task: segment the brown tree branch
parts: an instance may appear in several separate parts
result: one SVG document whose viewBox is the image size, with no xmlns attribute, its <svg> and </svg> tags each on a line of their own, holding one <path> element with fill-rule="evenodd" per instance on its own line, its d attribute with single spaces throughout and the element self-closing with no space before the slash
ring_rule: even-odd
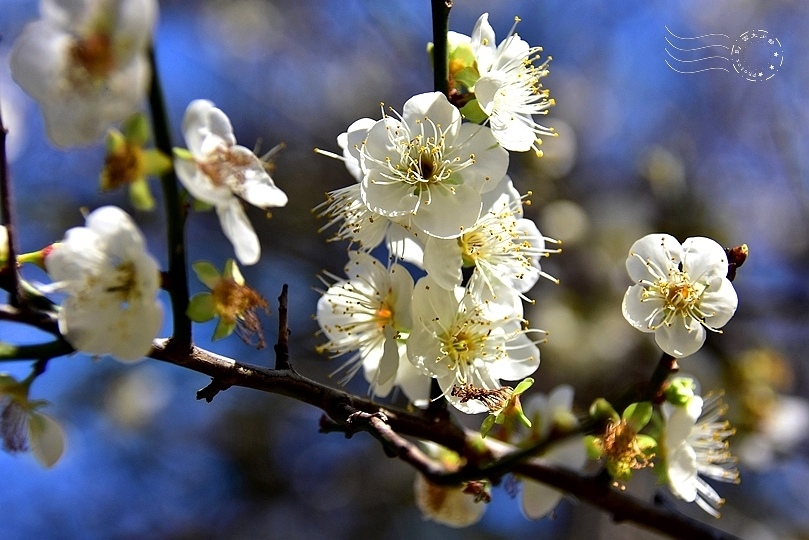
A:
<svg viewBox="0 0 809 540">
<path fill-rule="evenodd" d="M 500 442 L 486 439 L 483 447 L 477 433 L 464 431 L 452 422 L 433 419 L 421 414 L 395 410 L 311 380 L 292 370 L 275 370 L 248 364 L 194 347 L 189 355 L 178 355 L 165 346 L 168 340 L 156 340 L 151 357 L 208 375 L 214 379 L 216 391 L 204 389 L 198 397 L 205 399 L 226 387 L 239 386 L 286 396 L 319 408 L 335 423 L 346 428 L 345 432 L 367 431 L 381 442 L 387 454 L 405 461 L 431 481 L 438 484 L 456 484 L 463 481 L 486 478 L 496 482 L 507 472 L 514 472 L 557 488 L 606 511 L 618 522 L 627 521 L 669 536 L 699 539 L 732 539 L 732 535 L 675 512 L 642 501 L 584 475 L 549 466 L 535 459 L 527 462 L 514 462 L 511 458 L 516 449 Z M 466 465 L 457 471 L 448 471 L 429 458 L 405 437 L 432 441 L 453 450 L 468 459 Z"/>
</svg>

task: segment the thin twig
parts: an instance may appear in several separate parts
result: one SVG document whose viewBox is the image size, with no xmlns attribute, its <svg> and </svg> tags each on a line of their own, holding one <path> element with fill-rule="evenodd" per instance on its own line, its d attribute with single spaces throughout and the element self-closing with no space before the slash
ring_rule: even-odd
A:
<svg viewBox="0 0 809 540">
<path fill-rule="evenodd" d="M 192 343 L 191 322 L 186 313 L 189 301 L 187 269 L 184 234 L 184 227 L 186 211 L 180 201 L 176 173 L 173 167 L 161 177 L 167 225 L 169 295 L 171 299 L 173 324 L 172 345 L 181 351 L 189 351 Z M 173 155 L 170 129 L 159 77 L 159 71 L 156 61 L 154 48 L 150 48 L 149 57 L 152 70 L 152 78 L 149 93 L 149 100 L 152 124 L 156 147 L 169 157 Z"/>
<path fill-rule="evenodd" d="M 433 52 L 434 90 L 448 96 L 449 92 L 448 48 L 447 37 L 449 25 L 449 15 L 452 5 L 452 0 L 431 0 L 432 16 Z"/>
<path fill-rule="evenodd" d="M 5 264 L 0 269 L 0 282 L 4 288 L 10 292 L 9 303 L 16 308 L 22 304 L 19 284 L 19 271 L 17 266 L 15 229 L 12 208 L 12 198 L 6 146 L 6 141 L 8 132 L 3 123 L 1 110 L 0 112 L 0 211 L 2 215 L 0 219 L 0 224 L 6 228 L 7 236 L 7 255 Z"/>
<path fill-rule="evenodd" d="M 288 284 L 283 284 L 282 291 L 278 299 L 279 303 L 278 313 L 279 321 L 278 340 L 274 347 L 275 355 L 275 368 L 283 370 L 292 369 L 289 360 L 289 340 L 290 332 L 288 324 Z"/>
</svg>

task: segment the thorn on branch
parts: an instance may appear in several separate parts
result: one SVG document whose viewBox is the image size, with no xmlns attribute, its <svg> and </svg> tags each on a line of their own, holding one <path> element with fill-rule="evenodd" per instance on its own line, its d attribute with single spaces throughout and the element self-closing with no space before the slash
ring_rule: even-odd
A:
<svg viewBox="0 0 809 540">
<path fill-rule="evenodd" d="M 279 370 L 287 370 L 292 369 L 289 359 L 289 338 L 290 332 L 288 324 L 288 284 L 283 284 L 282 291 L 278 299 L 279 303 L 279 307 L 278 311 L 279 321 L 278 341 L 274 348 L 276 357 L 275 368 Z"/>
<path fill-rule="evenodd" d="M 220 379 L 212 378 L 211 383 L 207 386 L 197 391 L 196 398 L 198 400 L 205 399 L 209 404 L 219 392 L 229 389 L 233 385 L 221 381 Z"/>
</svg>

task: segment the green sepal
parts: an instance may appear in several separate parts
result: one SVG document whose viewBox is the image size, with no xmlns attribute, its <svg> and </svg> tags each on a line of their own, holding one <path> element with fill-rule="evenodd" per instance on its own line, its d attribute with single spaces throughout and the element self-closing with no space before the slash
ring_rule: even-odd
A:
<svg viewBox="0 0 809 540">
<path fill-rule="evenodd" d="M 132 115 L 124 122 L 123 128 L 123 132 L 127 140 L 141 147 L 150 138 L 150 132 L 147 120 L 144 114 L 139 112 Z"/>
<path fill-rule="evenodd" d="M 602 446 L 601 441 L 597 436 L 593 435 L 588 435 L 583 438 L 583 440 L 588 458 L 592 460 L 596 460 L 600 459 L 603 454 L 603 450 Z"/>
<path fill-rule="evenodd" d="M 467 39 L 456 41 L 452 39 L 453 34 L 451 32 L 448 37 L 448 55 L 450 63 L 455 62 L 465 66 L 472 66 L 476 61 L 471 44 L 471 40 Z"/>
<path fill-rule="evenodd" d="M 648 423 L 651 418 L 653 410 L 651 402 L 640 402 L 631 404 L 624 410 L 622 417 L 626 422 L 627 425 L 636 433 L 640 432 Z"/>
<path fill-rule="evenodd" d="M 188 161 L 192 161 L 194 160 L 193 156 L 189 150 L 183 148 L 175 147 L 174 146 L 173 151 L 174 156 L 180 159 Z"/>
<path fill-rule="evenodd" d="M 199 212 L 206 212 L 210 211 L 214 209 L 214 205 L 192 198 L 191 206 L 194 211 Z"/>
<path fill-rule="evenodd" d="M 144 174 L 150 176 L 161 176 L 171 170 L 173 165 L 171 159 L 158 149 L 148 149 L 143 152 L 143 162 Z"/>
<path fill-rule="evenodd" d="M 236 325 L 235 319 L 233 322 L 229 322 L 225 321 L 223 317 L 220 317 L 213 335 L 212 341 L 216 341 L 222 339 L 231 335 L 235 329 Z"/>
<path fill-rule="evenodd" d="M 121 132 L 115 129 L 108 130 L 105 142 L 106 154 L 116 154 L 122 151 L 126 143 L 126 138 Z"/>
<path fill-rule="evenodd" d="M 215 303 L 212 294 L 208 292 L 203 292 L 195 295 L 190 299 L 186 314 L 193 322 L 200 323 L 210 321 L 217 315 L 215 307 Z"/>
<path fill-rule="evenodd" d="M 646 457 L 650 457 L 655 454 L 658 446 L 657 440 L 652 437 L 644 434 L 636 435 L 636 441 L 639 447 Z"/>
<path fill-rule="evenodd" d="M 473 123 L 482 124 L 488 119 L 488 116 L 480 107 L 477 99 L 472 99 L 466 104 L 460 110 L 464 118 Z"/>
<path fill-rule="evenodd" d="M 520 382 L 515 388 L 512 393 L 512 396 L 519 395 L 523 393 L 531 387 L 535 382 L 533 378 L 527 377 Z"/>
<path fill-rule="evenodd" d="M 210 289 L 213 289 L 222 277 L 213 264 L 207 261 L 197 261 L 192 264 L 192 267 L 198 279 Z"/>
<path fill-rule="evenodd" d="M 481 425 L 480 430 L 481 437 L 485 438 L 488 434 L 491 429 L 494 425 L 496 420 L 496 416 L 490 413 L 483 421 Z"/>
<path fill-rule="evenodd" d="M 129 184 L 129 193 L 130 201 L 137 210 L 144 211 L 152 211 L 155 206 L 155 201 L 152 195 L 148 181 L 144 178 L 140 178 Z"/>
<path fill-rule="evenodd" d="M 470 66 L 468 66 L 456 72 L 454 76 L 455 81 L 463 85 L 468 90 L 473 89 L 476 83 L 480 78 L 478 70 Z"/>
<path fill-rule="evenodd" d="M 610 420 L 616 422 L 620 421 L 620 417 L 610 403 L 603 398 L 598 398 L 590 405 L 589 413 L 592 418 L 599 421 L 603 421 Z"/>
</svg>

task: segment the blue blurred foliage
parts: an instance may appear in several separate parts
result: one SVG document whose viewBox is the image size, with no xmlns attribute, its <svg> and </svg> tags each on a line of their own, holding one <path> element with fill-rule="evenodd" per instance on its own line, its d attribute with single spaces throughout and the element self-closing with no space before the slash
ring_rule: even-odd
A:
<svg viewBox="0 0 809 540">
<path fill-rule="evenodd" d="M 549 141 L 546 162 L 527 156 L 512 156 L 511 174 L 520 191 L 534 190 L 534 215 L 547 235 L 565 238 L 566 230 L 547 230 L 543 217 L 555 201 L 572 201 L 587 214 L 590 228 L 547 265 L 564 285 L 537 287 L 539 325 L 553 330 L 537 379 L 541 390 L 577 376 L 580 407 L 629 375 L 643 377 L 655 360 L 653 350 L 641 336 L 620 334 L 617 339 L 646 364 L 576 363 L 553 346 L 555 320 L 543 320 L 545 306 L 568 305 L 593 332 L 600 320 L 581 309 L 596 306 L 620 318 L 619 301 L 626 284 L 622 260 L 632 240 L 661 229 L 680 237 L 705 234 L 728 246 L 748 242 L 752 255 L 736 283 L 742 306 L 717 347 L 684 368 L 720 385 L 728 382 L 717 367 L 751 347 L 771 348 L 787 358 L 794 372 L 792 392 L 807 395 L 807 369 L 800 363 L 809 345 L 809 223 L 807 71 L 809 4 L 786 0 L 613 2 L 545 0 L 455 2 L 450 28 L 466 35 L 484 10 L 501 40 L 518 14 L 520 35 L 554 57 L 546 84 L 556 101 L 547 123 L 565 122 L 575 146 L 566 156 Z M 0 538 L 431 538 L 592 537 L 596 528 L 611 526 L 593 510 L 563 502 L 554 521 L 528 522 L 519 515 L 518 501 L 499 487 L 482 523 L 466 531 L 453 531 L 422 520 L 412 503 L 412 470 L 386 459 L 371 438 L 317 434 L 319 412 L 279 397 L 231 388 L 209 404 L 193 399 L 206 377 L 150 361 L 132 367 L 79 355 L 53 361 L 33 388 L 34 397 L 53 402 L 48 411 L 66 427 L 69 448 L 54 470 L 41 470 L 30 456 L 0 454 Z M 336 151 L 335 137 L 358 117 L 379 117 L 380 103 L 398 109 L 413 94 L 431 90 L 431 72 L 425 46 L 430 39 L 429 2 L 206 0 L 164 0 L 154 43 L 177 146 L 182 144 L 178 123 L 190 99 L 209 98 L 228 114 L 243 145 L 261 140 L 264 151 L 284 140 L 274 179 L 290 196 L 290 206 L 273 211 L 271 220 L 255 209 L 249 213 L 259 229 L 265 255 L 260 265 L 243 270 L 249 282 L 273 303 L 282 283 L 289 283 L 293 358 L 300 371 L 323 382 L 340 363 L 314 355 L 317 274 L 324 269 L 339 274 L 346 259 L 343 245 L 327 244 L 311 211 L 327 192 L 351 181 L 340 163 L 311 153 L 314 147 Z M 60 238 L 66 228 L 82 224 L 79 208 L 114 204 L 129 208 L 125 193 L 100 194 L 96 178 L 104 156 L 102 147 L 57 152 L 45 141 L 39 107 L 12 85 L 7 67 L 9 47 L 25 23 L 37 17 L 36 1 L 3 0 L 0 9 L 0 100 L 9 125 L 16 150 L 11 159 L 22 249 L 32 251 Z M 783 67 L 770 81 L 750 83 L 732 72 L 676 73 L 665 65 L 665 25 L 680 35 L 722 33 L 732 37 L 759 27 L 780 38 L 787 58 Z M 807 496 L 791 487 L 789 470 L 807 471 L 805 445 L 770 472 L 752 474 L 739 488 L 718 489 L 731 500 L 721 527 L 739 531 L 752 519 L 768 523 L 760 534 L 806 534 Z M 191 215 L 188 230 L 190 260 L 209 259 L 219 266 L 232 254 L 213 213 Z M 154 254 L 165 262 L 162 212 L 136 215 Z M 257 352 L 233 339 L 210 345 L 213 351 L 266 365 L 272 364 L 271 349 Z M 2 338 L 34 343 L 43 336 L 3 323 Z M 675 163 L 656 180 L 649 159 L 661 147 Z M 580 358 L 598 358 L 600 345 L 580 341 Z M 213 324 L 196 326 L 196 342 L 207 346 Z M 275 317 L 264 318 L 267 342 L 275 343 Z M 623 538 L 649 537 L 622 525 Z M 363 395 L 364 383 L 355 379 L 347 388 Z M 556 173 L 549 164 L 566 158 L 571 162 Z M 25 269 L 27 278 L 44 281 L 46 275 Z M 27 365 L 8 366 L 13 373 L 25 375 Z"/>
</svg>

